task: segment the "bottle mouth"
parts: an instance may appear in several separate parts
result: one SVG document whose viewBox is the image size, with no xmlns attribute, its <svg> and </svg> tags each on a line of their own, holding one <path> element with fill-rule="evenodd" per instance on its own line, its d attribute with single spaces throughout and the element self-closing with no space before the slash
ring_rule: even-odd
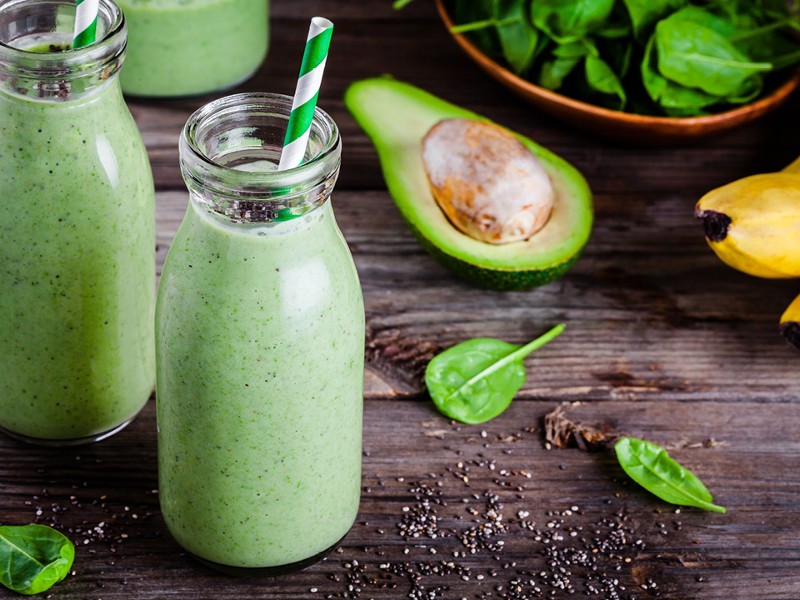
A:
<svg viewBox="0 0 800 600">
<path fill-rule="evenodd" d="M 93 82 L 104 81 L 119 71 L 125 51 L 127 29 L 124 16 L 120 8 L 110 0 L 99 0 L 96 43 L 77 49 L 71 49 L 76 7 L 74 0 L 0 0 L 0 78 L 12 81 L 18 93 L 32 98 L 67 97 L 89 88 Z M 86 84 L 78 85 L 82 80 Z M 69 49 L 61 50 L 66 45 Z"/>
<path fill-rule="evenodd" d="M 189 190 L 211 205 L 214 211 L 239 220 L 261 221 L 282 220 L 299 216 L 323 203 L 330 194 L 338 172 L 341 156 L 341 142 L 338 129 L 332 118 L 320 108 L 316 108 L 312 123 L 304 161 L 300 166 L 280 171 L 277 166 L 292 105 L 292 97 L 284 95 L 261 93 L 245 93 L 225 97 L 207 104 L 190 116 L 182 132 L 180 143 L 181 168 Z"/>
</svg>

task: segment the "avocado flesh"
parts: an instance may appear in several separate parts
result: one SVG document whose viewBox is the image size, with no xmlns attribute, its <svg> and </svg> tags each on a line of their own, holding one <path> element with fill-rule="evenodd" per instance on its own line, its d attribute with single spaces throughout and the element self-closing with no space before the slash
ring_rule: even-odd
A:
<svg viewBox="0 0 800 600">
<path fill-rule="evenodd" d="M 590 237 L 593 218 L 591 193 L 582 175 L 567 162 L 524 136 L 512 132 L 542 163 L 551 179 L 557 196 L 547 225 L 527 240 L 498 245 L 478 241 L 462 233 L 449 222 L 433 197 L 422 160 L 421 140 L 435 123 L 448 118 L 466 118 L 484 121 L 488 119 L 440 99 L 418 88 L 390 78 L 372 78 L 352 83 L 345 95 L 345 104 L 376 146 L 389 193 L 424 248 L 456 275 L 478 286 L 501 290 L 522 290 L 547 283 L 563 275 L 574 262 Z"/>
</svg>

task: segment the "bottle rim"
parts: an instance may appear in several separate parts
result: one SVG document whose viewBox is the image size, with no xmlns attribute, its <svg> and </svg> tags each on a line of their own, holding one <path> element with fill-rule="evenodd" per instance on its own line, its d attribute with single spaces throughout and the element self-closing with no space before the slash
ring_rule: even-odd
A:
<svg viewBox="0 0 800 600">
<path fill-rule="evenodd" d="M 254 171 L 240 170 L 220 163 L 205 152 L 202 137 L 206 135 L 220 135 L 234 128 L 246 127 L 248 120 L 274 118 L 288 122 L 293 97 L 281 94 L 249 92 L 227 96 L 210 102 L 190 115 L 181 133 L 180 148 L 181 168 L 189 188 L 196 187 L 229 199 L 286 203 L 315 191 L 321 193 L 329 190 L 338 173 L 341 157 L 341 141 L 338 128 L 329 114 L 317 106 L 312 123 L 312 135 L 320 139 L 320 147 L 300 166 L 280 171 Z M 211 124 L 216 126 L 213 134 L 208 133 Z"/>
<path fill-rule="evenodd" d="M 122 9 L 111 0 L 99 0 L 98 17 L 98 33 L 100 37 L 96 42 L 85 47 L 58 52 L 33 52 L 13 46 L 13 40 L 0 38 L 0 76 L 5 71 L 14 81 L 34 80 L 41 87 L 50 84 L 99 76 L 100 80 L 106 80 L 119 71 L 126 48 L 127 40 L 127 25 Z M 20 20 L 25 14 L 25 9 L 50 6 L 57 16 L 59 10 L 75 11 L 75 0 L 0 0 L 0 20 L 14 11 L 19 11 Z M 53 94 L 46 93 L 47 98 Z"/>
</svg>

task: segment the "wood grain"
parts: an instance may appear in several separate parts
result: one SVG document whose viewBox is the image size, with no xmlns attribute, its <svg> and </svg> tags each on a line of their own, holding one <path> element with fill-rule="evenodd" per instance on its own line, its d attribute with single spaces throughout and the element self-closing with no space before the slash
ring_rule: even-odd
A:
<svg viewBox="0 0 800 600">
<path fill-rule="evenodd" d="M 444 598 L 474 597 L 507 583 L 519 572 L 547 569 L 542 547 L 519 524 L 521 510 L 542 529 L 557 514 L 577 505 L 580 510 L 564 520 L 575 528 L 621 512 L 646 547 L 614 574 L 631 589 L 651 578 L 660 586 L 655 590 L 638 590 L 637 598 L 724 600 L 737 597 L 767 600 L 797 597 L 800 560 L 796 538 L 787 525 L 800 519 L 800 482 L 790 477 L 800 456 L 800 448 L 794 430 L 800 411 L 795 403 L 773 404 L 767 412 L 761 402 L 708 402 L 694 404 L 689 411 L 681 401 L 586 403 L 568 408 L 569 416 L 589 423 L 612 422 L 615 431 L 642 436 L 672 447 L 671 453 L 702 477 L 729 513 L 721 516 L 691 509 L 675 510 L 628 482 L 610 453 L 586 453 L 575 450 L 545 450 L 537 427 L 553 403 L 550 399 L 515 402 L 506 414 L 484 426 L 458 427 L 437 415 L 427 402 L 385 401 L 366 403 L 363 494 L 359 518 L 339 553 L 301 573 L 275 579 L 233 579 L 210 572 L 185 556 L 166 531 L 158 510 L 154 409 L 152 401 L 130 428 L 101 444 L 69 451 L 33 448 L 0 438 L 4 460 L 0 466 L 4 523 L 57 520 L 65 529 L 90 529 L 104 522 L 105 539 L 72 533 L 79 542 L 74 574 L 52 590 L 51 598 L 62 600 L 197 598 L 310 598 L 346 592 L 346 564 L 356 560 L 375 577 L 385 562 L 447 560 L 464 548 L 457 536 L 473 524 L 469 508 L 481 509 L 483 491 L 498 494 L 509 532 L 501 536 L 507 546 L 497 561 L 486 551 L 456 561 L 470 568 L 470 579 L 425 577 L 422 584 L 451 586 Z M 435 487 L 440 480 L 443 505 L 436 506 L 442 538 L 404 540 L 397 531 L 406 507 L 415 507 L 411 489 L 420 482 Z M 396 589 L 365 588 L 364 598 L 404 598 L 410 585 L 404 578 L 392 577 Z M 786 440 L 779 452 L 767 452 L 763 432 L 769 431 L 772 440 Z M 712 437 L 719 446 L 702 447 Z"/>
<path fill-rule="evenodd" d="M 520 525 L 519 510 L 543 529 L 554 517 L 587 531 L 601 518 L 619 518 L 645 546 L 614 570 L 629 596 L 678 600 L 796 600 L 800 595 L 800 452 L 799 355 L 777 336 L 777 317 L 798 291 L 796 282 L 757 280 L 724 267 L 706 246 L 692 206 L 704 192 L 741 176 L 778 169 L 796 157 L 797 99 L 761 121 L 683 148 L 643 149 L 608 142 L 557 123 L 501 89 L 460 53 L 437 19 L 432 3 L 419 0 L 397 13 L 386 0 L 273 2 L 271 57 L 255 78 L 236 89 L 292 92 L 308 16 L 321 13 L 335 20 L 337 29 L 320 102 L 340 126 L 345 147 L 342 172 L 333 201 L 337 218 L 353 253 L 364 289 L 367 318 L 363 494 L 360 516 L 339 553 L 301 573 L 276 579 L 234 579 L 210 572 L 187 557 L 167 533 L 158 508 L 154 401 L 128 429 L 103 443 L 72 450 L 43 450 L 0 437 L 0 523 L 54 522 L 79 544 L 74 573 L 45 596 L 54 600 L 302 598 L 347 597 L 349 581 L 362 588 L 361 598 L 405 598 L 414 591 L 408 576 L 387 575 L 380 565 L 406 563 L 413 569 L 465 550 L 459 538 L 484 511 L 483 492 L 498 494 L 507 528 L 499 561 L 484 549 L 459 561 L 470 575 L 422 576 L 418 585 L 437 598 L 502 598 L 515 577 L 534 578 L 546 567 L 545 547 Z M 583 256 L 564 279 L 528 293 L 498 293 L 475 289 L 454 278 L 419 247 L 387 194 L 372 146 L 343 108 L 341 97 L 351 80 L 388 72 L 517 129 L 562 155 L 584 173 L 595 194 L 596 226 Z M 439 350 L 470 337 L 485 335 L 523 343 L 561 320 L 569 325 L 565 334 L 527 360 L 529 379 L 508 412 L 485 426 L 459 427 L 437 415 L 425 394 L 421 376 L 428 359 Z M 699 475 L 730 513 L 719 515 L 670 507 L 628 482 L 610 453 L 545 449 L 540 429 L 544 414 L 566 400 L 571 418 L 659 442 Z M 129 103 L 150 152 L 157 186 L 159 271 L 188 201 L 178 168 L 177 139 L 184 121 L 210 97 Z M 405 507 L 417 508 L 413 487 L 421 482 L 441 492 L 437 511 L 442 537 L 405 540 L 399 533 Z M 576 597 L 584 597 L 589 577 L 575 570 Z M 566 592 L 545 588 L 552 599 L 572 597 Z M 574 507 L 580 509 L 570 517 L 549 515 Z"/>
</svg>

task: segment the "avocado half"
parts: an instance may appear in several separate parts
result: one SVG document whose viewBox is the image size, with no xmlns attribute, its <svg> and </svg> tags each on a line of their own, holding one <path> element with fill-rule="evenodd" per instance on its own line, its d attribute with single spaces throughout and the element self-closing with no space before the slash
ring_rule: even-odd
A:
<svg viewBox="0 0 800 600">
<path fill-rule="evenodd" d="M 593 220 L 593 208 L 591 192 L 583 176 L 569 163 L 526 137 L 512 132 L 541 162 L 551 179 L 556 195 L 552 212 L 546 225 L 527 240 L 498 245 L 475 240 L 454 227 L 441 210 L 433 197 L 422 160 L 422 139 L 432 126 L 445 118 L 465 118 L 489 122 L 486 118 L 434 96 L 416 87 L 388 77 L 363 79 L 350 85 L 345 94 L 345 105 L 375 145 L 389 192 L 407 222 L 423 247 L 435 258 L 457 276 L 477 286 L 497 290 L 523 290 L 548 283 L 564 275 L 577 258 L 590 237 Z"/>
</svg>

